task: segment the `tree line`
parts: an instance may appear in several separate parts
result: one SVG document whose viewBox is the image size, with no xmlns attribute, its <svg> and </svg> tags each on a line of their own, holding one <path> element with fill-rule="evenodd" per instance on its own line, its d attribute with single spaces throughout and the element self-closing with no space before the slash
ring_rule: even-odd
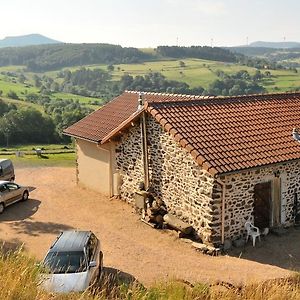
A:
<svg viewBox="0 0 300 300">
<path fill-rule="evenodd" d="M 0 145 L 7 146 L 11 144 L 32 143 L 52 143 L 69 141 L 70 138 L 62 135 L 62 130 L 81 119 L 88 114 L 92 112 L 92 110 L 81 105 L 79 102 L 71 100 L 53 100 L 46 96 L 42 96 L 35 94 L 27 94 L 25 101 L 42 105 L 44 113 L 32 107 L 25 107 L 8 104 L 0 99 Z"/>
<path fill-rule="evenodd" d="M 235 54 L 225 49 L 217 47 L 199 46 L 184 47 L 174 46 L 158 46 L 156 51 L 160 55 L 164 57 L 179 58 L 196 58 L 210 60 L 228 62 L 237 62 L 237 58 Z"/>
<path fill-rule="evenodd" d="M 60 69 L 64 67 L 93 64 L 105 64 L 136 63 L 151 59 L 151 55 L 144 53 L 136 48 L 128 47 L 128 48 L 117 45 L 103 44 L 55 44 L 53 45 L 45 45 L 21 47 L 4 48 L 0 49 L 0 66 L 15 65 L 25 65 L 28 71 L 39 72 Z"/>
</svg>

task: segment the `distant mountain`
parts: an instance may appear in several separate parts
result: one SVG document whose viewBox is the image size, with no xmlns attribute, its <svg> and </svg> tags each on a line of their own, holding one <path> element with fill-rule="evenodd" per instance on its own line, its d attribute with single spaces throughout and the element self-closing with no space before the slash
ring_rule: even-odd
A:
<svg viewBox="0 0 300 300">
<path fill-rule="evenodd" d="M 36 45 L 53 44 L 57 44 L 62 42 L 55 40 L 54 40 L 39 34 L 30 34 L 28 35 L 19 36 L 5 37 L 4 39 L 0 40 L 0 48 L 7 47 L 18 47 Z"/>
<path fill-rule="evenodd" d="M 249 47 L 255 47 L 272 48 L 278 49 L 282 48 L 286 49 L 287 48 L 300 48 L 300 43 L 298 42 L 269 42 L 261 41 L 257 41 L 249 44 Z"/>
</svg>

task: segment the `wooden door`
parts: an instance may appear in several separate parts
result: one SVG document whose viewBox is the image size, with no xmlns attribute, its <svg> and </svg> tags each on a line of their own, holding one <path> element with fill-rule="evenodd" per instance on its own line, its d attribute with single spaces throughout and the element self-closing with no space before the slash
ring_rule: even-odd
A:
<svg viewBox="0 0 300 300">
<path fill-rule="evenodd" d="M 271 190 L 271 182 L 265 182 L 257 184 L 256 184 L 254 188 L 254 225 L 260 228 L 263 228 L 270 227 L 271 213 L 271 201 L 272 197 Z"/>
</svg>

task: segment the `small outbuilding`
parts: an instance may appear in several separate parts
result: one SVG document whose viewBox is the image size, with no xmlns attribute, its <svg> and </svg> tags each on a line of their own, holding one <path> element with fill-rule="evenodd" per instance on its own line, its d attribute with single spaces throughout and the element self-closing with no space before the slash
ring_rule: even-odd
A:
<svg viewBox="0 0 300 300">
<path fill-rule="evenodd" d="M 300 93 L 289 93 L 226 97 L 213 97 L 152 93 L 141 93 L 127 91 L 98 110 L 66 129 L 64 133 L 76 138 L 77 160 L 77 177 L 78 183 L 110 196 L 117 195 L 131 203 L 141 180 L 147 187 L 151 186 L 156 196 L 165 202 L 169 211 L 193 226 L 206 244 L 220 245 L 226 239 L 236 240 L 245 233 L 244 222 L 249 221 L 261 228 L 269 228 L 293 225 L 297 211 L 300 188 L 300 143 L 292 137 L 293 128 L 300 127 Z"/>
</svg>

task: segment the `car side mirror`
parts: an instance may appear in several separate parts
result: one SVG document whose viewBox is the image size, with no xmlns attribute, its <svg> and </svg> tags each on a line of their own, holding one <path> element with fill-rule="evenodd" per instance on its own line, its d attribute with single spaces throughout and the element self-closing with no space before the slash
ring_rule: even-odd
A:
<svg viewBox="0 0 300 300">
<path fill-rule="evenodd" d="M 97 264 L 96 261 L 91 261 L 89 264 L 89 266 L 90 268 L 95 267 L 96 267 Z"/>
</svg>

